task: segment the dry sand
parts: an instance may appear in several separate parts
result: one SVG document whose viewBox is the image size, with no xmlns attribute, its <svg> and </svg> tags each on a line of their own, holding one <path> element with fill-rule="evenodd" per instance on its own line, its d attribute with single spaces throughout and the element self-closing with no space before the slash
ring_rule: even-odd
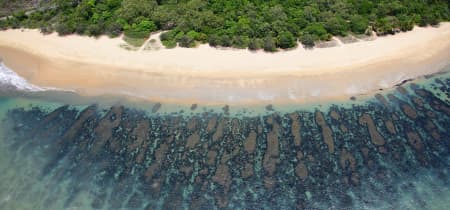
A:
<svg viewBox="0 0 450 210">
<path fill-rule="evenodd" d="M 293 50 L 275 53 L 253 52 L 247 50 L 215 49 L 204 44 L 194 49 L 181 48 L 152 51 L 141 50 L 129 51 L 119 46 L 125 44 L 121 38 L 112 39 L 103 37 L 97 39 L 73 35 L 60 37 L 55 34 L 43 35 L 36 30 L 9 30 L 0 32 L 0 57 L 4 59 L 5 64 L 32 83 L 41 86 L 71 89 L 85 95 L 124 94 L 152 100 L 180 102 L 243 104 L 241 103 L 295 103 L 323 99 L 348 97 L 390 87 L 404 80 L 440 71 L 450 60 L 450 23 L 442 23 L 440 27 L 416 28 L 410 32 L 379 38 L 375 40 L 340 45 L 332 48 L 316 48 L 312 50 L 306 50 L 301 47 Z"/>
</svg>

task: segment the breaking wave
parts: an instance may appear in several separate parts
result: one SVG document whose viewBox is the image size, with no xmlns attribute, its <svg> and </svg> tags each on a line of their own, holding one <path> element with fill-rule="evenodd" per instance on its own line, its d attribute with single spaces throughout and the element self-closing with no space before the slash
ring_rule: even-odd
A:
<svg viewBox="0 0 450 210">
<path fill-rule="evenodd" d="M 24 78 L 20 76 L 15 72 L 9 68 L 2 62 L 0 60 L 0 87 L 5 88 L 9 88 L 24 91 L 28 91 L 35 92 L 49 90 L 49 88 L 44 88 L 31 84 Z"/>
</svg>

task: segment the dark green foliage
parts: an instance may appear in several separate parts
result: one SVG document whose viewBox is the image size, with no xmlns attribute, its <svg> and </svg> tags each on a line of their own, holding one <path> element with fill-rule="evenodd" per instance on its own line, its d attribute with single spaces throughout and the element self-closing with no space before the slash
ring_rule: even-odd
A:
<svg viewBox="0 0 450 210">
<path fill-rule="evenodd" d="M 322 24 L 318 23 L 314 23 L 316 24 L 311 24 L 306 27 L 303 32 L 306 34 L 309 34 L 313 36 L 314 38 L 314 40 L 327 40 L 331 37 L 330 35 Z"/>
<path fill-rule="evenodd" d="M 231 36 L 225 35 L 224 35 L 220 37 L 219 42 L 220 44 L 219 45 L 226 47 L 231 47 L 232 43 L 232 41 L 230 37 Z"/>
<path fill-rule="evenodd" d="M 277 47 L 284 49 L 286 49 L 296 47 L 297 44 L 296 39 L 292 34 L 293 33 L 287 32 L 281 32 L 277 37 Z"/>
<path fill-rule="evenodd" d="M 365 17 L 360 15 L 352 15 L 350 19 L 350 30 L 355 33 L 360 34 L 361 34 L 365 33 L 368 28 L 369 24 L 369 20 Z"/>
<path fill-rule="evenodd" d="M 394 30 L 399 24 L 398 20 L 394 17 L 386 17 L 376 20 L 374 28 L 375 32 L 379 35 L 394 34 L 395 32 Z"/>
<path fill-rule="evenodd" d="M 175 48 L 177 46 L 177 42 L 174 40 L 165 40 L 167 41 L 162 41 L 162 44 L 167 48 L 172 49 L 170 48 Z"/>
<path fill-rule="evenodd" d="M 194 47 L 196 46 L 194 38 L 190 37 L 192 36 L 186 35 L 181 36 L 179 39 L 176 40 L 179 42 L 179 46 L 182 47 L 187 47 L 185 48 Z"/>
<path fill-rule="evenodd" d="M 241 48 L 247 48 L 254 50 L 261 48 L 272 51 L 277 48 L 295 48 L 298 39 L 308 47 L 313 46 L 315 41 L 328 40 L 334 35 L 345 36 L 350 32 L 362 35 L 372 29 L 380 35 L 391 34 L 401 30 L 406 31 L 410 30 L 416 25 L 424 26 L 450 20 L 449 0 L 343 0 L 312 0 L 282 1 L 278 0 L 264 1 L 249 0 L 243 1 L 213 0 L 204 1 L 200 0 L 76 0 L 48 0 L 46 5 L 33 11 L 23 12 L 34 7 L 17 7 L 8 5 L 17 1 L 0 1 L 2 8 L 12 8 L 16 13 L 0 23 L 1 28 L 45 28 L 45 32 L 56 31 L 62 35 L 74 33 L 93 36 L 104 34 L 115 37 L 123 33 L 132 38 L 146 38 L 151 32 L 159 30 L 169 30 L 168 36 L 163 40 L 164 45 L 172 47 L 177 43 L 185 47 L 193 47 L 198 42 L 202 43 L 207 42 L 212 46 L 219 46 Z"/>
<path fill-rule="evenodd" d="M 337 16 L 339 17 L 331 17 L 326 20 L 324 24 L 326 31 L 331 34 L 334 35 L 346 36 L 349 30 L 349 25 L 347 21 L 341 17 Z"/>
<path fill-rule="evenodd" d="M 5 20 L 0 20 L 0 30 L 3 30 L 7 28 L 7 24 Z"/>
<path fill-rule="evenodd" d="M 270 37 L 266 37 L 265 39 L 264 37 L 263 43 L 263 47 L 264 51 L 270 52 L 274 52 L 277 51 L 276 44 L 274 38 Z"/>
<path fill-rule="evenodd" d="M 249 42 L 249 38 L 246 36 L 235 36 L 232 41 L 233 42 L 232 46 L 236 48 L 244 49 L 248 47 Z"/>
<path fill-rule="evenodd" d="M 174 40 L 176 35 L 179 32 L 175 30 L 172 30 L 167 32 L 161 33 L 160 38 L 161 42 L 162 41 Z"/>
<path fill-rule="evenodd" d="M 306 48 L 310 48 L 314 47 L 314 43 L 315 39 L 313 35 L 309 34 L 304 34 L 301 38 L 301 42 L 305 47 Z"/>
<path fill-rule="evenodd" d="M 248 49 L 253 51 L 256 50 L 261 49 L 263 44 L 263 41 L 260 39 L 259 39 L 255 38 L 257 39 L 252 39 L 250 40 L 248 45 Z"/>
<path fill-rule="evenodd" d="M 56 26 L 56 30 L 60 36 L 61 34 L 62 36 L 71 34 L 75 32 L 75 29 L 73 25 L 65 24 L 59 24 Z"/>
<path fill-rule="evenodd" d="M 209 45 L 215 47 L 219 45 L 220 45 L 220 37 L 215 34 L 213 34 L 209 36 L 208 39 Z"/>
<path fill-rule="evenodd" d="M 408 31 L 412 30 L 414 26 L 414 22 L 413 19 L 411 19 L 406 16 L 400 16 L 399 19 L 399 26 L 400 30 L 404 31 Z"/>
<path fill-rule="evenodd" d="M 105 29 L 108 36 L 112 37 L 116 37 L 120 35 L 122 30 L 123 30 L 123 29 L 122 25 L 116 22 L 112 22 L 114 23 L 107 24 Z"/>
<path fill-rule="evenodd" d="M 142 20 L 138 23 L 135 23 L 130 26 L 128 25 L 125 26 L 125 35 L 134 38 L 145 38 L 149 36 L 151 32 L 156 30 L 156 26 L 152 21 L 146 20 Z"/>
</svg>

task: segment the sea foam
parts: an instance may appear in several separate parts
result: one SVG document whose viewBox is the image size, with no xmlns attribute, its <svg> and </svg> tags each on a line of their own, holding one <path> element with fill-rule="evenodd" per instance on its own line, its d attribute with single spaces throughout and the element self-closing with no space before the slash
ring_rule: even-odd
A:
<svg viewBox="0 0 450 210">
<path fill-rule="evenodd" d="M 14 88 L 18 90 L 35 92 L 49 90 L 46 88 L 39 87 L 29 83 L 26 79 L 20 76 L 15 72 L 9 68 L 2 62 L 0 60 L 0 87 L 3 87 Z"/>
</svg>

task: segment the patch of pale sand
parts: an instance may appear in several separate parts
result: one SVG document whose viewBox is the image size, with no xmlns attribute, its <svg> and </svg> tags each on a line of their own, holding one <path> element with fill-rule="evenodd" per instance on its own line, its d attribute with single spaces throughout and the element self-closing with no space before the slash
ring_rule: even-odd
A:
<svg viewBox="0 0 450 210">
<path fill-rule="evenodd" d="M 151 34 L 151 35 L 139 49 L 140 51 L 149 50 L 159 50 L 164 48 L 164 47 L 159 37 L 164 32 L 156 32 L 158 33 Z"/>
<path fill-rule="evenodd" d="M 384 37 L 368 42 L 360 42 L 329 48 L 317 48 L 309 51 L 302 48 L 275 53 L 255 52 L 240 50 L 218 49 L 203 45 L 193 49 L 181 48 L 172 49 L 128 51 L 119 46 L 124 43 L 121 38 L 111 39 L 103 36 L 97 39 L 73 35 L 62 37 L 53 34 L 44 36 L 35 30 L 9 30 L 0 32 L 0 55 L 7 65 L 34 84 L 74 90 L 87 95 L 112 94 L 123 94 L 164 101 L 185 101 L 237 103 L 269 102 L 301 102 L 326 98 L 347 97 L 351 95 L 360 94 L 391 86 L 403 80 L 439 71 L 450 62 L 450 23 L 442 23 L 440 27 L 416 28 L 410 32 Z"/>
</svg>

